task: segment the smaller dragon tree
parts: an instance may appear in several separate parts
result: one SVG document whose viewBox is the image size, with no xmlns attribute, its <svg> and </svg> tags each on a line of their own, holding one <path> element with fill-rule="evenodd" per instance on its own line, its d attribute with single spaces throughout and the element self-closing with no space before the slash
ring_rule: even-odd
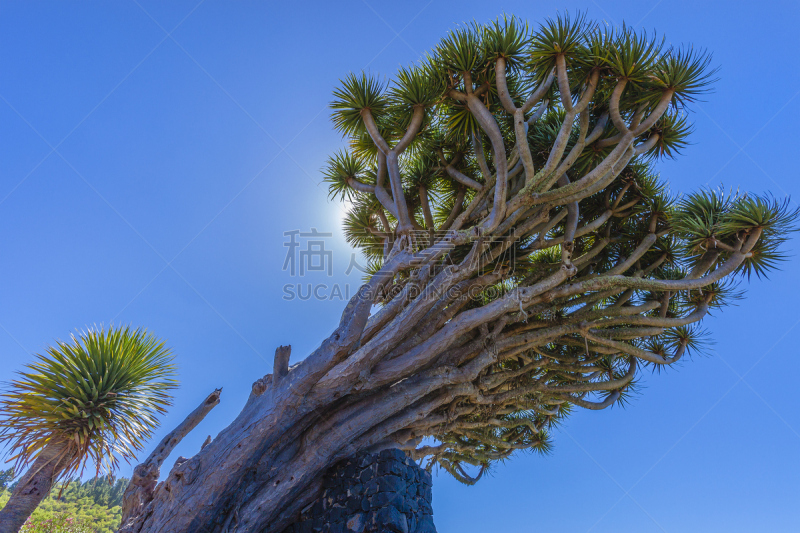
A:
<svg viewBox="0 0 800 533">
<path fill-rule="evenodd" d="M 551 19 L 533 31 L 514 17 L 455 29 L 419 64 L 403 69 L 386 85 L 369 74 L 350 74 L 334 92 L 333 123 L 347 140 L 347 149 L 332 156 L 325 172 L 332 196 L 350 203 L 344 223 L 347 238 L 370 258 L 371 273 L 346 307 L 336 331 L 297 364 L 288 368 L 289 347 L 277 349 L 273 373 L 256 380 L 244 409 L 233 422 L 195 456 L 175 466 L 164 482 L 144 492 L 137 508 L 123 517 L 123 532 L 164 533 L 199 531 L 279 532 L 319 496 L 325 472 L 341 460 L 362 452 L 399 447 L 429 468 L 438 465 L 463 482 L 472 483 L 493 464 L 520 450 L 549 450 L 551 428 L 576 408 L 603 409 L 626 400 L 644 371 L 668 367 L 703 346 L 705 335 L 696 325 L 710 312 L 738 297 L 737 280 L 774 269 L 799 213 L 784 201 L 765 196 L 704 191 L 684 196 L 673 195 L 654 169 L 660 159 L 678 156 L 692 131 L 685 111 L 714 81 L 709 56 L 629 29 L 600 26 L 580 16 Z"/>
<path fill-rule="evenodd" d="M 103 471 L 110 477 L 118 467 L 119 459 L 130 461 L 151 436 L 165 410 L 171 403 L 171 392 L 177 385 L 171 352 L 160 340 L 146 330 L 110 327 L 107 331 L 95 327 L 48 348 L 11 383 L 0 397 L 0 442 L 14 453 L 15 472 L 29 467 L 20 479 L 6 504 L 0 511 L 0 533 L 16 533 L 59 480 L 68 480 L 91 462 L 96 466 L 96 475 Z"/>
</svg>

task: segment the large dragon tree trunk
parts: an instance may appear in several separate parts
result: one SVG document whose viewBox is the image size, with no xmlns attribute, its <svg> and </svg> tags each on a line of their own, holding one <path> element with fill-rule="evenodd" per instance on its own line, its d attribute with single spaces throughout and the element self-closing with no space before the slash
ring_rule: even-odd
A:
<svg viewBox="0 0 800 533">
<path fill-rule="evenodd" d="M 124 503 L 123 531 L 131 533 L 257 532 L 280 533 L 319 493 L 322 476 L 335 462 L 362 452 L 398 447 L 430 468 L 436 464 L 463 482 L 472 483 L 492 464 L 521 449 L 548 450 L 548 428 L 574 408 L 603 409 L 626 397 L 640 368 L 674 364 L 702 337 L 693 325 L 732 294 L 724 280 L 735 272 L 761 272 L 773 264 L 783 234 L 797 216 L 777 200 L 703 192 L 677 202 L 651 169 L 653 159 L 681 148 L 689 128 L 678 111 L 708 84 L 707 59 L 690 51 L 667 50 L 626 28 L 615 33 L 580 20 L 551 20 L 531 37 L 519 22 L 511 19 L 451 32 L 424 65 L 402 70 L 390 90 L 366 75 L 346 77 L 333 105 L 335 125 L 349 137 L 351 150 L 333 157 L 326 175 L 332 194 L 353 200 L 345 225 L 348 239 L 374 260 L 375 272 L 346 306 L 337 330 L 301 362 L 289 369 L 289 347 L 277 348 L 273 373 L 256 380 L 241 414 L 192 458 L 178 460 L 164 481 L 157 485 L 160 466 L 176 442 L 216 403 L 218 395 L 205 401 L 136 471 Z"/>
<path fill-rule="evenodd" d="M 375 451 L 391 447 L 412 450 L 420 439 L 408 425 L 454 399 L 464 387 L 442 372 L 427 372 L 395 385 L 365 371 L 368 361 L 375 361 L 409 332 L 398 329 L 379 328 L 388 318 L 379 314 L 367 323 L 372 300 L 400 268 L 407 267 L 416 255 L 402 251 L 356 295 L 348 306 L 339 328 L 312 355 L 291 370 L 287 367 L 290 347 L 280 347 L 276 352 L 274 372 L 256 381 L 246 405 L 235 421 L 191 459 L 178 462 L 164 482 L 155 488 L 159 465 L 178 441 L 216 402 L 205 401 L 177 430 L 167 436 L 148 461 L 138 467 L 125 499 L 122 531 L 160 532 L 195 531 L 281 531 L 318 493 L 323 474 L 338 461 L 365 450 Z M 439 246 L 430 259 L 453 246 L 446 243 Z M 440 275 L 457 279 L 453 267 Z M 425 307 L 430 308 L 436 300 L 430 299 Z M 441 387 L 450 380 L 454 387 Z M 364 345 L 353 352 L 359 342 Z"/>
<path fill-rule="evenodd" d="M 256 381 L 245 407 L 235 421 L 191 459 L 178 461 L 163 483 L 153 490 L 158 474 L 150 478 L 149 491 L 126 517 L 122 531 L 162 533 L 206 531 L 281 532 L 319 493 L 322 476 L 334 463 L 363 451 L 393 447 L 407 450 L 413 458 L 441 457 L 440 464 L 458 476 L 466 476 L 455 459 L 469 460 L 470 444 L 444 440 L 439 449 L 417 448 L 423 436 L 454 431 L 472 438 L 472 432 L 486 426 L 521 427 L 517 440 L 483 436 L 484 451 L 474 456 L 495 459 L 505 457 L 515 449 L 534 447 L 542 438 L 546 423 L 564 400 L 593 409 L 611 405 L 634 376 L 636 357 L 629 358 L 627 371 L 598 380 L 596 375 L 571 384 L 550 384 L 547 370 L 533 379 L 517 380 L 533 366 L 546 367 L 545 363 L 523 363 L 515 370 L 485 373 L 493 364 L 516 357 L 526 350 L 581 331 L 595 344 L 593 351 L 620 344 L 613 353 L 627 350 L 666 364 L 669 359 L 591 333 L 590 315 L 569 323 L 534 329 L 523 323 L 504 334 L 510 315 L 535 302 L 550 301 L 560 294 L 584 292 L 573 285 L 560 286 L 576 271 L 576 267 L 560 268 L 540 282 L 481 307 L 463 312 L 411 347 L 409 339 L 421 333 L 442 300 L 422 294 L 400 306 L 405 297 L 397 295 L 383 310 L 367 321 L 372 291 L 383 287 L 373 279 L 350 304 L 339 328 L 318 350 L 292 369 L 287 369 L 288 349 L 277 349 L 274 372 Z M 467 256 L 461 266 L 444 268 L 427 286 L 453 287 L 474 271 Z M 545 419 L 516 421 L 502 416 L 533 405 L 545 414 Z M 604 401 L 596 403 L 571 396 L 572 392 L 611 391 Z M 403 290 L 429 277 L 428 268 L 419 268 Z M 644 285 L 642 278 L 615 277 L 622 287 Z M 603 279 L 578 284 L 596 290 L 615 285 Z M 741 251 L 716 271 L 718 275 L 742 261 Z M 692 287 L 708 279 L 677 281 L 671 287 Z M 644 324 L 669 324 L 680 319 L 650 318 Z M 399 266 L 414 255 L 403 251 L 394 259 Z M 487 284 L 500 274 L 488 274 L 477 278 Z M 612 316 L 627 316 L 635 310 L 623 307 L 623 313 L 608 312 Z M 490 416 L 475 416 L 482 410 Z M 646 309 L 659 308 L 657 302 Z"/>
</svg>

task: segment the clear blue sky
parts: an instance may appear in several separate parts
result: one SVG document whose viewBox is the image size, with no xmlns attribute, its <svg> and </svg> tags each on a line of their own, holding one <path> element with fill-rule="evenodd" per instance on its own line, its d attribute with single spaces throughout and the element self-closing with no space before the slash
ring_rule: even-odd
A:
<svg viewBox="0 0 800 533">
<path fill-rule="evenodd" d="M 177 355 L 182 386 L 159 437 L 216 387 L 223 387 L 223 402 L 175 452 L 188 457 L 231 420 L 243 404 L 253 381 L 270 370 L 271 355 L 278 344 L 293 344 L 295 358 L 303 357 L 333 328 L 344 305 L 340 301 L 283 301 L 283 285 L 299 281 L 283 270 L 285 232 L 292 230 L 332 232 L 325 245 L 333 252 L 333 277 L 313 272 L 302 282 L 357 284 L 359 272 L 345 276 L 351 252 L 340 236 L 341 205 L 328 203 L 320 172 L 327 155 L 343 145 L 327 118 L 331 90 L 345 73 L 366 68 L 384 75 L 416 59 L 457 23 L 473 19 L 484 21 L 506 12 L 537 22 L 562 10 L 586 9 L 592 18 L 659 30 L 672 43 L 691 43 L 712 50 L 721 78 L 715 93 L 695 108 L 696 135 L 683 157 L 660 168 L 678 192 L 717 184 L 798 197 L 797 136 L 800 81 L 797 41 L 800 5 L 796 2 L 591 1 L 587 2 L 442 0 L 317 2 L 121 1 L 107 2 L 0 2 L 0 380 L 5 381 L 46 344 L 88 324 L 113 321 L 146 326 L 167 339 Z M 439 533 L 502 531 L 752 532 L 797 530 L 800 519 L 800 403 L 797 395 L 800 280 L 794 258 L 768 282 L 751 281 L 746 301 L 705 321 L 716 341 L 714 354 L 645 380 L 644 393 L 625 409 L 577 413 L 555 436 L 555 452 L 547 458 L 525 455 L 512 459 L 474 487 L 462 487 L 444 474 L 435 478 L 434 509 Z M 798 240 L 788 243 L 797 257 Z"/>
</svg>

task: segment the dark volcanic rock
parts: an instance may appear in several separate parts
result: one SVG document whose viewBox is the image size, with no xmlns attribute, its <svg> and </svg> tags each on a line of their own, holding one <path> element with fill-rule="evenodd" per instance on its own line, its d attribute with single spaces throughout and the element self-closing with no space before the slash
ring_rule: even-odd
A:
<svg viewBox="0 0 800 533">
<path fill-rule="evenodd" d="M 431 502 L 432 496 L 432 481 L 430 473 L 421 469 L 399 449 L 388 449 L 375 454 L 363 454 L 343 461 L 335 466 L 326 474 L 319 500 L 301 513 L 298 521 L 286 529 L 283 533 L 304 533 L 314 531 L 323 531 L 340 533 L 374 533 L 381 532 L 404 533 L 437 533 L 433 523 Z"/>
</svg>

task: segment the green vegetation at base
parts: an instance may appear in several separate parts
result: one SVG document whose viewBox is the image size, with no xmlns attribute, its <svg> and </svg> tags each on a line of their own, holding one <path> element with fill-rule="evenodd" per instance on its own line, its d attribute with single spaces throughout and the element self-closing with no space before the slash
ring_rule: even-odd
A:
<svg viewBox="0 0 800 533">
<path fill-rule="evenodd" d="M 113 533 L 119 526 L 121 518 L 121 507 L 122 497 L 129 480 L 123 477 L 110 484 L 104 477 L 81 482 L 78 478 L 66 484 L 58 483 L 46 499 L 38 506 L 21 531 L 25 533 Z M 6 504 L 14 487 L 10 482 L 13 476 L 10 471 L 0 472 L 0 509 Z"/>
</svg>

